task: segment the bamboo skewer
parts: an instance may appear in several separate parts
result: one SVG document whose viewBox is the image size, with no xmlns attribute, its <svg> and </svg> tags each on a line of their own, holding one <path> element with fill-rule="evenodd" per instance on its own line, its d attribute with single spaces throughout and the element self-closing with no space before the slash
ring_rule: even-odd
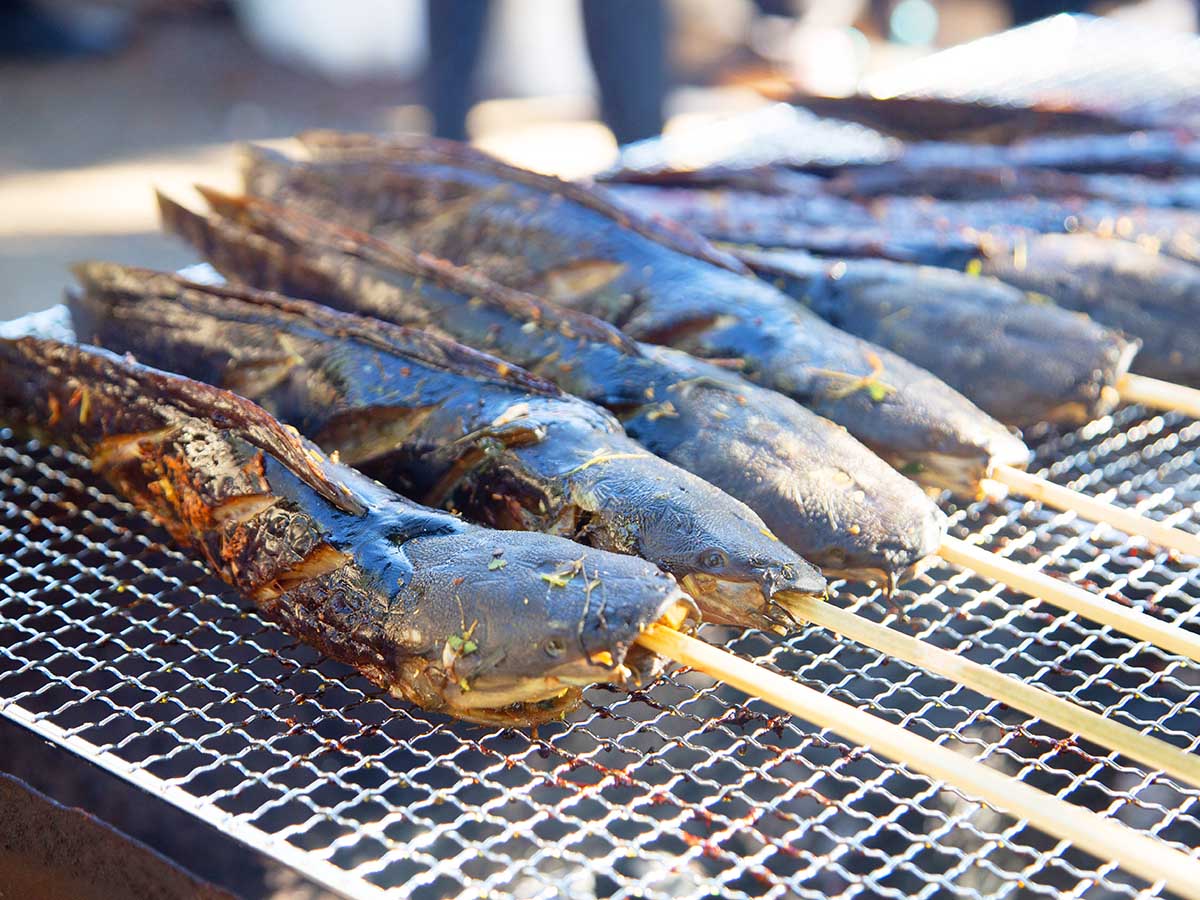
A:
<svg viewBox="0 0 1200 900">
<path fill-rule="evenodd" d="M 1160 410 L 1178 411 L 1195 418 L 1200 418 L 1200 390 L 1140 375 L 1125 374 L 1118 380 L 1116 387 L 1123 401 L 1140 404 Z"/>
<path fill-rule="evenodd" d="M 1105 861 L 1115 861 L 1131 872 L 1153 883 L 1162 881 L 1182 897 L 1200 900 L 1200 863 L 1158 840 L 1041 791 L 1007 775 L 911 733 L 894 724 L 678 631 L 653 624 L 637 641 L 657 653 L 712 676 L 753 697 L 760 698 L 821 728 L 826 728 L 936 780 L 952 785 L 970 796 L 1029 823 L 1056 838 L 1067 841 Z"/>
<path fill-rule="evenodd" d="M 1200 757 L 1182 750 L 1020 680 L 913 637 L 906 635 L 823 601 L 809 598 L 788 599 L 787 608 L 792 614 L 892 657 L 904 660 L 923 670 L 933 672 L 986 696 L 1040 718 L 1072 734 L 1076 734 L 1140 762 L 1155 771 L 1162 771 L 1186 783 L 1200 787 Z"/>
<path fill-rule="evenodd" d="M 1073 511 L 1088 520 L 1107 524 L 1130 534 L 1143 536 L 1151 543 L 1189 555 L 1200 557 L 1200 536 L 1160 522 L 1125 508 L 1118 507 L 1083 493 L 1058 485 L 1038 476 L 1004 465 L 997 465 L 988 476 L 1019 494 L 1041 502 L 1060 510 Z"/>
<path fill-rule="evenodd" d="M 1095 622 L 1109 626 L 1128 635 L 1196 661 L 1200 661 L 1200 636 L 1176 626 L 1089 592 L 1073 584 L 1056 579 L 1029 566 L 1017 563 L 947 535 L 937 553 L 945 560 L 964 567 Z"/>
</svg>

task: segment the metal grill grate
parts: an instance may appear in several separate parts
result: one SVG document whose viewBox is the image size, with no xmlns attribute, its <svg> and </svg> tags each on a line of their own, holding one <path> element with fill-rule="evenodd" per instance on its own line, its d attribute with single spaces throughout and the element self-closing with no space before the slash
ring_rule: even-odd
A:
<svg viewBox="0 0 1200 900">
<path fill-rule="evenodd" d="M 1065 890 L 1086 898 L 1155 896 L 1155 890 L 943 788 L 689 672 L 677 673 L 637 693 L 595 688 L 570 720 L 527 733 L 462 725 L 402 705 L 278 631 L 168 544 L 166 535 L 98 484 L 76 456 L 0 436 L 0 712 L 348 895 L 365 896 L 393 887 L 416 899 L 505 895 L 520 897 L 1055 897 Z M 1021 778 L 1189 849 L 1200 846 L 1200 795 L 909 666 L 809 629 L 786 641 L 710 627 L 705 636 Z M 944 568 L 927 572 L 889 602 L 876 593 L 845 594 L 837 601 L 1043 686 L 1183 747 L 1195 750 L 1200 738 L 1197 668 L 958 571 Z M 1008 502 L 957 510 L 954 526 L 1021 560 L 1036 561 L 1153 613 L 1194 627 L 1200 575 L 1115 534 L 1033 506 Z M 1061 483 L 1077 479 L 1185 525 L 1200 511 L 1200 423 L 1130 408 L 1075 433 L 1041 440 L 1040 460 Z"/>
</svg>

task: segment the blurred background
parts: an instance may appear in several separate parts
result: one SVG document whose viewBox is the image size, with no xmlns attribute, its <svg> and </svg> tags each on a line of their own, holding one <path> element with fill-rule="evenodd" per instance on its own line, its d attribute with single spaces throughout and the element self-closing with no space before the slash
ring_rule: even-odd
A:
<svg viewBox="0 0 1200 900">
<path fill-rule="evenodd" d="M 69 262 L 90 256 L 171 268 L 191 261 L 184 248 L 157 234 L 151 186 L 180 192 L 196 181 L 233 188 L 235 142 L 280 139 L 310 127 L 463 135 L 517 164 L 570 177 L 586 175 L 612 163 L 619 139 L 630 140 L 766 103 L 762 92 L 791 85 L 824 94 L 848 94 L 863 77 L 945 47 L 1059 11 L 1090 10 L 1172 30 L 1195 31 L 1197 0 L 1144 0 L 1138 3 L 1049 3 L 1038 0 L 479 0 L 291 0 L 117 0 L 86 3 L 57 0 L 0 0 L 0 319 L 58 302 Z"/>
<path fill-rule="evenodd" d="M 462 136 L 517 164 L 567 177 L 585 176 L 612 164 L 620 141 L 634 140 L 754 108 L 792 88 L 833 96 L 853 92 L 863 79 L 942 49 L 1061 11 L 1090 11 L 1177 33 L 1197 30 L 1197 0 L 1144 0 L 1134 3 L 1021 0 L 429 0 L 127 0 L 0 0 L 0 320 L 58 303 L 72 261 L 96 257 L 163 268 L 181 267 L 195 261 L 187 249 L 157 232 L 153 187 L 184 195 L 195 182 L 236 189 L 236 144 L 243 141 L 283 141 L 298 131 L 317 127 Z M 266 861 L 164 802 L 141 796 L 130 805 L 128 787 L 85 765 L 60 765 L 62 756 L 22 729 L 0 721 L 0 766 L 62 801 L 83 807 L 243 896 L 303 900 L 327 896 L 284 867 Z"/>
</svg>

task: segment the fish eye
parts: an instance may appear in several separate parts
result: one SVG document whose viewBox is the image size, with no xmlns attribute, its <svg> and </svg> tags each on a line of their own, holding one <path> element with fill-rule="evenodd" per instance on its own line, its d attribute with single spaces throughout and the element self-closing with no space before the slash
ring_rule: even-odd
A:
<svg viewBox="0 0 1200 900">
<path fill-rule="evenodd" d="M 718 570 L 727 566 L 729 561 L 727 555 L 719 549 L 711 548 L 704 551 L 700 556 L 699 561 L 702 567 L 709 570 Z"/>
<path fill-rule="evenodd" d="M 543 648 L 548 656 L 555 658 L 560 657 L 565 651 L 565 644 L 563 640 L 557 637 L 552 637 L 545 641 Z"/>
</svg>

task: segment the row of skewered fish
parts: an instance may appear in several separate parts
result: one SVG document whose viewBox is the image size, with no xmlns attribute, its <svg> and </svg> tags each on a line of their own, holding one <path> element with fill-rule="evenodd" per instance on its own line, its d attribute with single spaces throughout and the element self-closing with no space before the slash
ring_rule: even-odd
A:
<svg viewBox="0 0 1200 900">
<path fill-rule="evenodd" d="M 1029 450 L 1004 423 L 1086 420 L 1116 403 L 1110 387 L 1134 359 L 1138 341 L 976 277 L 993 294 L 963 293 L 953 321 L 977 329 L 978 354 L 945 346 L 947 319 L 922 298 L 958 297 L 947 273 L 921 269 L 916 287 L 881 262 L 830 263 L 804 254 L 726 253 L 690 233 L 632 214 L 597 190 L 529 174 L 462 146 L 320 133 L 307 136 L 308 161 L 256 149 L 247 155 L 245 197 L 204 192 L 211 210 L 202 215 L 161 197 L 164 225 L 193 245 L 231 283 L 220 286 L 103 262 L 81 265 L 68 303 L 81 346 L 25 337 L 0 343 L 0 418 L 78 447 L 112 483 L 287 629 L 414 703 L 479 721 L 518 724 L 557 718 L 577 702 L 584 683 L 645 679 L 659 662 L 635 640 L 651 622 L 689 629 L 698 619 L 783 632 L 796 623 L 788 602 L 824 595 L 826 575 L 894 581 L 939 547 L 944 518 L 920 486 L 973 495 L 994 465 L 1024 465 Z M 1025 370 L 1011 383 L 998 363 L 1023 341 Z M 1037 348 L 1049 339 L 1072 347 L 1038 370 Z M 897 317 L 878 311 L 913 287 L 912 311 Z M 942 341 L 943 362 L 917 339 L 926 329 Z M 804 304 L 749 272 L 768 272 Z"/>
<path fill-rule="evenodd" d="M 751 266 L 840 327 L 866 334 L 929 368 L 1001 419 L 1021 426 L 1044 420 L 1070 424 L 1093 417 L 1111 405 L 1099 401 L 1057 410 L 1058 391 L 1048 391 L 1042 401 L 1018 407 L 995 396 L 998 384 L 1021 386 L 1034 380 L 1059 386 L 1064 373 L 1044 368 L 1051 357 L 1079 357 L 1074 369 L 1081 385 L 1091 371 L 1094 397 L 1116 382 L 1131 353 L 1127 342 L 1141 342 L 1131 371 L 1174 382 L 1200 385 L 1200 344 L 1194 315 L 1200 291 L 1200 214 L 1194 137 L 1172 129 L 1064 135 L 1075 127 L 1071 116 L 1039 111 L 1040 132 L 998 146 L 928 140 L 906 144 L 894 157 L 834 166 L 787 162 L 742 166 L 736 158 L 703 171 L 619 169 L 607 175 L 619 200 L 641 211 L 670 218 L 735 247 Z M 992 347 L 1006 346 L 988 386 L 944 356 L 945 346 L 897 321 L 909 317 L 929 324 L 931 315 L 956 323 L 974 307 L 1004 310 Z M 916 128 L 927 106 L 942 133 L 956 120 L 968 132 L 975 122 L 1011 122 L 1015 111 L 932 100 L 867 101 L 857 98 L 818 104 L 830 114 L 890 123 L 903 113 Z M 1084 312 L 1092 322 L 1070 326 L 1067 311 Z"/>
</svg>

